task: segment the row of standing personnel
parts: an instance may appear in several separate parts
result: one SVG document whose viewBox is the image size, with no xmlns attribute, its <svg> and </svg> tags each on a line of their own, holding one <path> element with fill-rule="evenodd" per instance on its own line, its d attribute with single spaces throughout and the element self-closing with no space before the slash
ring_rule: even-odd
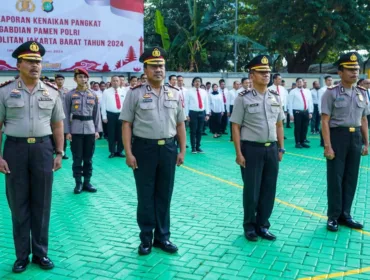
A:
<svg viewBox="0 0 370 280">
<path fill-rule="evenodd" d="M 63 103 L 55 89 L 39 81 L 42 57 L 45 53 L 43 46 L 35 42 L 27 42 L 19 47 L 12 55 L 18 60 L 17 65 L 21 78 L 0 87 L 0 128 L 5 124 L 4 132 L 7 137 L 4 149 L 4 157 L 0 157 L 0 171 L 6 175 L 6 186 L 8 202 L 12 213 L 13 233 L 17 259 L 13 267 L 14 273 L 26 270 L 32 251 L 32 261 L 44 269 L 54 268 L 54 264 L 48 257 L 48 232 L 50 213 L 53 172 L 60 168 L 63 154 L 63 132 L 75 143 L 74 125 L 78 135 L 91 135 L 94 140 L 98 137 L 100 116 L 96 96 L 85 89 L 88 75 L 82 68 L 74 73 L 78 88 L 67 95 L 64 104 L 71 104 L 72 120 L 78 120 L 75 125 L 71 123 L 63 130 Z M 140 255 L 150 254 L 153 246 L 170 253 L 177 252 L 177 247 L 170 240 L 170 206 L 174 183 L 176 166 L 180 166 L 185 160 L 185 115 L 179 90 L 173 87 L 161 86 L 165 76 L 165 51 L 159 48 L 152 48 L 144 52 L 140 58 L 149 82 L 132 89 L 125 100 L 119 119 L 123 121 L 122 132 L 127 157 L 126 164 L 133 169 L 136 184 L 138 203 L 137 214 L 141 243 L 138 249 Z M 231 119 L 237 163 L 240 167 L 243 181 L 244 233 L 248 240 L 256 241 L 259 237 L 274 241 L 277 237 L 270 232 L 269 218 L 273 210 L 279 166 L 285 152 L 283 126 L 284 114 L 281 97 L 277 92 L 267 88 L 270 78 L 270 58 L 266 55 L 256 57 L 247 65 L 254 88 L 240 92 L 235 101 Z M 351 86 L 357 79 L 359 70 L 357 53 L 349 53 L 341 57 L 337 64 L 342 81 L 340 85 L 327 90 L 322 99 L 322 116 L 328 183 L 328 230 L 337 231 L 339 222 L 353 228 L 362 228 L 361 224 L 353 220 L 350 214 L 351 207 L 356 188 L 360 156 L 368 154 L 367 107 L 363 89 Z M 74 178 L 85 177 L 89 189 L 90 169 L 74 167 Z M 53 132 L 56 146 L 56 156 L 53 160 L 53 151 L 49 136 Z M 201 108 L 201 99 L 197 98 L 193 102 Z M 176 148 L 175 137 L 179 140 L 180 152 Z M 23 157 L 15 157 L 16 153 L 21 153 Z M 65 108 L 67 114 L 71 113 Z"/>
</svg>

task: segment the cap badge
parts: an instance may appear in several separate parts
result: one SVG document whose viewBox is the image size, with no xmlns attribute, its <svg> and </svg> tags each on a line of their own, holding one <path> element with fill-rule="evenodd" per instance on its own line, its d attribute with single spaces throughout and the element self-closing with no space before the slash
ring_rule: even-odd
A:
<svg viewBox="0 0 370 280">
<path fill-rule="evenodd" d="M 354 62 L 355 61 L 357 61 L 357 56 L 354 54 L 352 54 L 350 58 L 350 60 Z"/>
<path fill-rule="evenodd" d="M 161 55 L 160 51 L 156 48 L 155 48 L 152 53 L 152 56 L 155 57 L 160 57 Z"/>
<path fill-rule="evenodd" d="M 261 63 L 264 64 L 268 64 L 269 62 L 266 56 L 265 56 L 261 59 Z"/>
<path fill-rule="evenodd" d="M 33 52 L 38 52 L 39 50 L 39 45 L 38 47 L 37 43 L 33 42 L 30 46 L 30 50 Z"/>
</svg>

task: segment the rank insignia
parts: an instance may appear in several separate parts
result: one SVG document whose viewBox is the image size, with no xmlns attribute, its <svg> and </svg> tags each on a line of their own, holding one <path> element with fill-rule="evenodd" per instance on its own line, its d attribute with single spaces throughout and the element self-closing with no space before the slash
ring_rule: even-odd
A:
<svg viewBox="0 0 370 280">
<path fill-rule="evenodd" d="M 151 95 L 147 93 L 142 97 L 145 99 L 151 98 Z"/>
<path fill-rule="evenodd" d="M 146 85 L 147 92 L 148 90 L 149 92 L 153 90 L 152 89 L 150 85 Z"/>
<path fill-rule="evenodd" d="M 49 92 L 46 90 L 44 90 L 42 94 L 44 96 L 49 96 Z"/>
</svg>

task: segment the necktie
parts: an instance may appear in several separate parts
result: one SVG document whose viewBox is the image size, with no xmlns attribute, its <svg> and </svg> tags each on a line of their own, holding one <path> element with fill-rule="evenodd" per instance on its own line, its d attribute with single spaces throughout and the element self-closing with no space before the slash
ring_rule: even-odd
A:
<svg viewBox="0 0 370 280">
<path fill-rule="evenodd" d="M 199 90 L 200 89 L 197 89 L 197 93 L 198 101 L 199 109 L 203 109 L 203 105 L 201 97 Z"/>
<path fill-rule="evenodd" d="M 117 91 L 117 88 L 115 91 L 115 95 L 116 105 L 117 109 L 121 109 L 121 104 L 119 95 Z"/>
<path fill-rule="evenodd" d="M 304 104 L 304 110 L 307 110 L 307 105 L 305 97 L 302 89 L 300 90 L 301 94 Z"/>
<path fill-rule="evenodd" d="M 226 98 L 224 93 L 224 89 L 223 91 L 222 89 L 223 99 L 224 104 L 226 104 Z"/>
<path fill-rule="evenodd" d="M 279 86 L 277 86 L 277 91 L 280 96 Z"/>
</svg>

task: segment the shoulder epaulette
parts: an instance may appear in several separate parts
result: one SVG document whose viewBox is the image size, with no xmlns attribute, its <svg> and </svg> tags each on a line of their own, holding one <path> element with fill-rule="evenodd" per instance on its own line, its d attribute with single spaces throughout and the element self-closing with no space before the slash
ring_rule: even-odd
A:
<svg viewBox="0 0 370 280">
<path fill-rule="evenodd" d="M 43 81 L 44 84 L 58 91 L 59 90 L 58 87 L 51 83 L 46 81 Z"/>
<path fill-rule="evenodd" d="M 277 91 L 270 89 L 269 88 L 269 92 L 276 95 L 279 95 Z"/>
<path fill-rule="evenodd" d="M 179 91 L 179 89 L 173 86 L 169 85 L 168 86 L 169 88 L 174 89 L 178 91 Z"/>
<path fill-rule="evenodd" d="M 363 87 L 359 85 L 357 85 L 357 88 L 361 90 L 366 91 L 366 88 Z"/>
<path fill-rule="evenodd" d="M 251 89 L 246 89 L 248 90 L 245 90 L 239 93 L 240 96 L 243 96 L 253 91 L 249 90 Z"/>
<path fill-rule="evenodd" d="M 332 90 L 339 86 L 339 84 L 335 85 L 332 86 L 327 88 L 328 90 Z"/>
<path fill-rule="evenodd" d="M 16 80 L 9 80 L 0 84 L 0 88 L 1 88 L 15 81 Z"/>
<path fill-rule="evenodd" d="M 135 90 L 133 89 L 142 88 L 140 87 L 144 86 L 144 84 L 139 84 L 141 85 L 136 85 L 136 86 L 131 88 L 130 86 L 130 90 Z"/>
</svg>

